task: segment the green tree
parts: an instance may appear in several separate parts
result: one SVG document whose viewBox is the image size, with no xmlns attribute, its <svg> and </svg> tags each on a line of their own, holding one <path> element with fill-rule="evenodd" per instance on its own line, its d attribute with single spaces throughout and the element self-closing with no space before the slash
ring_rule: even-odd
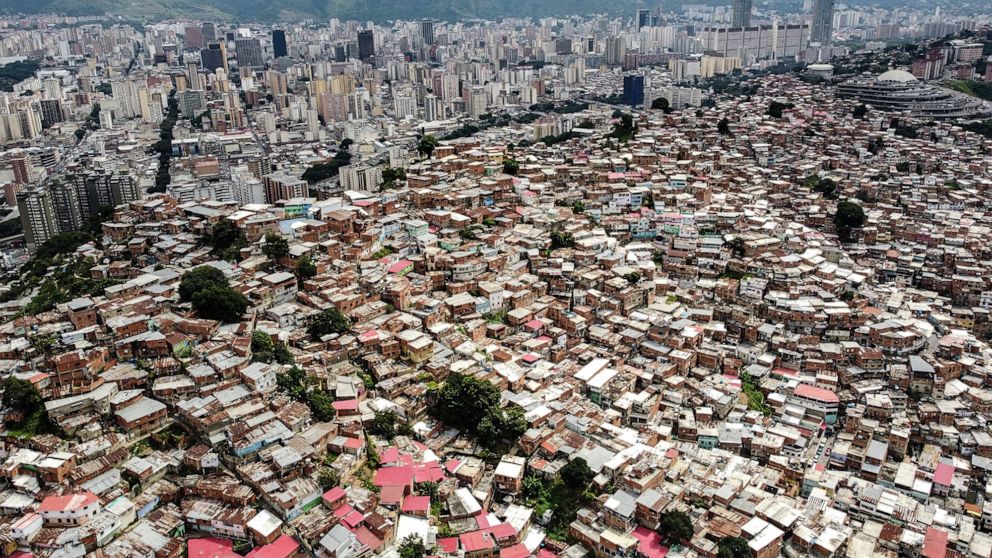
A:
<svg viewBox="0 0 992 558">
<path fill-rule="evenodd" d="M 595 476 L 584 458 L 576 457 L 563 466 L 558 473 L 561 480 L 568 491 L 573 494 L 579 494 L 585 491 Z"/>
<path fill-rule="evenodd" d="M 399 554 L 400 558 L 423 558 L 427 555 L 427 550 L 420 536 L 413 534 L 411 534 L 400 541 L 399 548 Z"/>
<path fill-rule="evenodd" d="M 510 157 L 506 157 L 503 161 L 503 172 L 508 175 L 515 176 L 519 171 L 520 164 L 514 159 Z"/>
<path fill-rule="evenodd" d="M 724 116 L 718 123 L 717 127 L 718 131 L 721 135 L 730 135 L 729 120 Z"/>
<path fill-rule="evenodd" d="M 385 412 L 374 412 L 374 416 L 368 427 L 368 431 L 372 434 L 383 437 L 387 439 L 391 439 L 397 434 L 397 418 L 394 412 L 389 411 Z"/>
<path fill-rule="evenodd" d="M 266 233 L 265 238 L 265 243 L 262 249 L 263 253 L 271 259 L 276 260 L 285 257 L 289 254 L 289 245 L 287 239 L 282 235 L 274 233 Z"/>
<path fill-rule="evenodd" d="M 497 407 L 489 410 L 476 427 L 478 439 L 486 448 L 496 448 L 504 439 L 514 442 L 527 431 L 528 425 L 522 409 L 518 407 L 503 409 Z"/>
<path fill-rule="evenodd" d="M 498 407 L 500 399 L 500 395 L 498 389 L 490 383 L 473 377 L 460 374 L 451 374 L 437 395 L 432 412 L 436 417 L 446 424 L 459 429 L 475 433 L 482 418 Z"/>
<path fill-rule="evenodd" d="M 310 320 L 307 330 L 312 339 L 317 340 L 326 335 L 333 333 L 340 334 L 348 331 L 351 326 L 350 320 L 336 306 L 319 313 Z"/>
<path fill-rule="evenodd" d="M 633 271 L 625 274 L 623 276 L 631 285 L 636 284 L 640 281 L 641 277 L 640 273 L 636 272 L 637 271 Z"/>
<path fill-rule="evenodd" d="M 651 108 L 655 110 L 661 110 L 666 114 L 672 111 L 669 100 L 664 97 L 658 97 L 652 101 Z"/>
<path fill-rule="evenodd" d="M 551 249 L 568 248 L 574 247 L 575 244 L 574 239 L 570 233 L 556 230 L 551 232 L 550 236 L 551 240 Z"/>
<path fill-rule="evenodd" d="M 419 153 L 427 158 L 430 158 L 433 152 L 439 144 L 438 139 L 432 135 L 425 135 L 418 141 L 416 149 Z"/>
<path fill-rule="evenodd" d="M 719 540 L 717 558 L 751 558 L 752 554 L 750 549 L 746 540 L 740 537 L 725 537 Z"/>
<path fill-rule="evenodd" d="M 222 221 L 213 226 L 207 239 L 208 244 L 213 248 L 215 253 L 222 253 L 229 248 L 243 241 L 245 237 L 244 233 L 237 227 L 235 223 L 227 219 L 223 219 Z"/>
<path fill-rule="evenodd" d="M 680 511 L 669 511 L 662 514 L 659 522 L 658 533 L 664 537 L 681 542 L 685 542 L 691 539 L 694 532 L 692 520 L 687 513 Z"/>
<path fill-rule="evenodd" d="M 843 201 L 838 203 L 836 212 L 833 219 L 838 235 L 842 241 L 846 242 L 851 239 L 851 232 L 853 228 L 861 227 L 865 221 L 865 215 L 861 206 L 853 202 L 847 201 Z"/>
<path fill-rule="evenodd" d="M 317 269 L 311 258 L 308 256 L 304 256 L 297 262 L 296 269 L 296 276 L 302 281 L 313 277 L 317 275 Z"/>
<path fill-rule="evenodd" d="M 326 491 L 340 484 L 340 475 L 333 469 L 326 467 L 324 467 L 319 470 L 317 480 L 323 491 Z"/>
<path fill-rule="evenodd" d="M 28 381 L 9 376 L 4 380 L 2 400 L 5 407 L 16 410 L 28 415 L 41 407 L 42 401 L 40 394 L 34 385 Z"/>
<path fill-rule="evenodd" d="M 852 112 L 852 116 L 857 119 L 863 119 L 867 115 L 868 111 L 868 107 L 863 103 L 855 107 Z"/>
<path fill-rule="evenodd" d="M 271 362 L 274 358 L 273 353 L 275 346 L 270 336 L 266 333 L 262 331 L 255 331 L 252 335 L 251 341 L 252 361 Z"/>
<path fill-rule="evenodd" d="M 212 285 L 195 293 L 192 298 L 193 307 L 201 317 L 224 322 L 235 322 L 239 321 L 249 306 L 249 302 L 242 294 L 227 286 L 217 285 Z"/>
<path fill-rule="evenodd" d="M 209 287 L 221 285 L 219 286 L 228 287 L 228 282 L 223 272 L 216 268 L 211 266 L 199 266 L 184 274 L 181 280 L 179 288 L 180 299 L 185 302 L 191 302 L 195 294 Z"/>
</svg>

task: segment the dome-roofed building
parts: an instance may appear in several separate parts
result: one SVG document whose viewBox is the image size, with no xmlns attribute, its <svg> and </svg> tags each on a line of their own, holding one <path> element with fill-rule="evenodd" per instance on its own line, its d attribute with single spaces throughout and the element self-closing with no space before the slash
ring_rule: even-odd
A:
<svg viewBox="0 0 992 558">
<path fill-rule="evenodd" d="M 876 81 L 881 82 L 890 82 L 901 83 L 918 82 L 918 79 L 914 75 L 907 71 L 898 69 L 893 69 L 885 72 L 876 77 Z"/>
<path fill-rule="evenodd" d="M 854 99 L 879 110 L 890 112 L 909 113 L 914 116 L 935 119 L 972 118 L 992 113 L 992 105 L 980 99 L 958 92 L 920 82 L 912 73 L 901 69 L 891 69 L 875 77 L 864 75 L 845 81 L 837 85 L 837 96 Z"/>
</svg>

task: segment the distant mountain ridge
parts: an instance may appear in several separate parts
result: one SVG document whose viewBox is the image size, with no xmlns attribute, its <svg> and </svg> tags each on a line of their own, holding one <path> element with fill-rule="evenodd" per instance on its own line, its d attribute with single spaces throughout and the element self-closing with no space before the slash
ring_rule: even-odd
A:
<svg viewBox="0 0 992 558">
<path fill-rule="evenodd" d="M 119 15 L 125 19 L 143 21 L 179 17 L 251 22 L 297 21 L 308 18 L 323 20 L 337 17 L 342 20 L 383 21 L 402 19 L 434 18 L 447 20 L 506 17 L 539 17 L 597 13 L 630 14 L 637 8 L 656 8 L 659 3 L 640 0 L 620 0 L 616 2 L 603 2 L 595 0 L 276 0 L 28 0 L 0 0 L 0 14 L 36 13 L 56 13 L 75 16 L 108 14 Z"/>
</svg>

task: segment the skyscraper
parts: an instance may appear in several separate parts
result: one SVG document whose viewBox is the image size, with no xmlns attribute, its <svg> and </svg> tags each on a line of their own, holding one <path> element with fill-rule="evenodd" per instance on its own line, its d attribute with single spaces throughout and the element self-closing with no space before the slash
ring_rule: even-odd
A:
<svg viewBox="0 0 992 558">
<path fill-rule="evenodd" d="M 284 30 L 272 30 L 272 38 L 274 57 L 277 58 L 288 56 L 288 50 L 286 38 L 286 34 Z"/>
<path fill-rule="evenodd" d="M 421 35 L 426 45 L 431 45 L 435 44 L 434 29 L 434 20 L 425 19 L 420 21 L 420 27 Z"/>
<path fill-rule="evenodd" d="M 235 38 L 236 57 L 239 67 L 262 67 L 265 65 L 260 42 L 257 38 Z"/>
<path fill-rule="evenodd" d="M 823 44 L 829 44 L 832 40 L 832 34 L 835 0 L 814 0 L 813 9 L 813 25 L 811 35 L 811 40 Z"/>
<path fill-rule="evenodd" d="M 639 32 L 640 28 L 651 26 L 651 17 L 650 10 L 646 9 L 638 9 L 635 14 L 636 27 Z"/>
<path fill-rule="evenodd" d="M 366 61 L 375 55 L 373 30 L 361 30 L 358 33 L 359 60 Z"/>
<path fill-rule="evenodd" d="M 752 0 L 734 0 L 733 9 L 733 19 L 732 26 L 736 28 L 745 27 L 749 27 L 751 24 Z"/>
<path fill-rule="evenodd" d="M 216 41 L 217 37 L 215 24 L 211 22 L 207 22 L 202 24 L 202 39 L 205 44 Z"/>
<path fill-rule="evenodd" d="M 643 105 L 644 101 L 644 76 L 637 74 L 624 75 L 623 90 L 623 103 L 632 106 Z"/>
<path fill-rule="evenodd" d="M 204 47 L 204 42 L 202 28 L 198 25 L 189 25 L 185 27 L 184 44 L 186 50 L 198 50 Z"/>
<path fill-rule="evenodd" d="M 201 60 L 203 67 L 212 73 L 221 68 L 227 71 L 226 49 L 224 47 L 224 43 L 210 43 L 208 48 L 201 51 Z"/>
</svg>

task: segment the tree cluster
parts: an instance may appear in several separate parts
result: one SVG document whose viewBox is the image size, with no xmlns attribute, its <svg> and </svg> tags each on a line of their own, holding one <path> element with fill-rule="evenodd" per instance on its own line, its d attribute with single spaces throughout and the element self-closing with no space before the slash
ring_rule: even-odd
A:
<svg viewBox="0 0 992 558">
<path fill-rule="evenodd" d="M 342 149 L 337 152 L 333 158 L 328 161 L 322 163 L 318 163 L 305 170 L 301 178 L 311 184 L 313 184 L 336 177 L 340 168 L 349 164 L 352 156 L 349 151 Z"/>
<path fill-rule="evenodd" d="M 239 292 L 230 286 L 226 277 L 220 270 L 211 266 L 199 266 L 186 273 L 181 280 L 179 289 L 180 299 L 185 302 L 190 302 L 198 315 L 204 318 L 227 322 L 238 322 L 249 306 L 248 300 Z"/>
<path fill-rule="evenodd" d="M 310 319 L 307 330 L 312 339 L 316 341 L 328 334 L 341 334 L 350 330 L 351 324 L 350 319 L 335 306 L 320 313 Z"/>
<path fill-rule="evenodd" d="M 520 437 L 527 429 L 527 422 L 520 407 L 500 408 L 500 394 L 498 389 L 490 383 L 473 377 L 453 373 L 438 392 L 431 413 L 445 424 L 474 435 L 485 447 L 492 448 L 496 447 L 504 440 L 513 441 Z"/>
</svg>

